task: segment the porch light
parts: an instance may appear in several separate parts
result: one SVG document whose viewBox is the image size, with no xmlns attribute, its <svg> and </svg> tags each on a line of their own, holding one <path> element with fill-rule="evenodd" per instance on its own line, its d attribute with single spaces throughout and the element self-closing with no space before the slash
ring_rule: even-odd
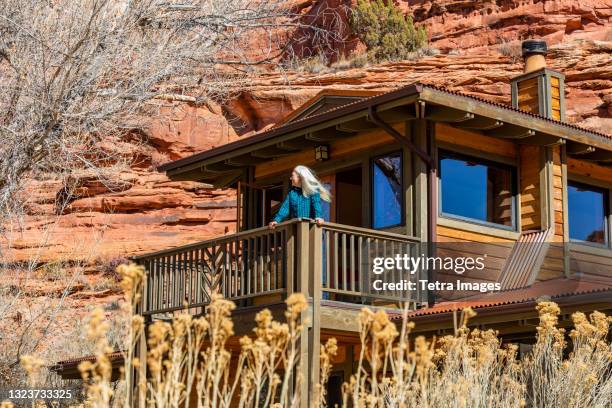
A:
<svg viewBox="0 0 612 408">
<path fill-rule="evenodd" d="M 315 147 L 315 159 L 318 163 L 319 162 L 325 161 L 329 159 L 329 146 L 327 145 L 319 145 Z"/>
</svg>

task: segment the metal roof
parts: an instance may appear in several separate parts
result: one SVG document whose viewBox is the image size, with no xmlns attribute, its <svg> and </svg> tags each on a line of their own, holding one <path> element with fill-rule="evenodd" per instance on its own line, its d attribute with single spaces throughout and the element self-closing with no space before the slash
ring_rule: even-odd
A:
<svg viewBox="0 0 612 408">
<path fill-rule="evenodd" d="M 517 118 L 526 117 L 537 120 L 532 125 L 538 125 L 548 133 L 556 136 L 562 128 L 568 131 L 575 131 L 600 147 L 612 150 L 612 136 L 604 133 L 595 131 L 566 122 L 557 120 L 492 101 L 440 87 L 419 83 L 415 83 L 386 93 L 368 97 L 333 108 L 322 113 L 281 124 L 244 139 L 202 152 L 159 166 L 158 170 L 163 171 L 178 170 L 182 167 L 213 158 L 246 147 L 271 140 L 277 137 L 299 131 L 320 123 L 340 118 L 344 116 L 366 110 L 369 106 L 378 106 L 404 98 L 417 95 L 419 99 L 439 105 L 448 106 L 440 97 L 447 96 L 454 97 L 458 106 L 451 106 L 456 109 L 464 109 L 473 113 L 487 115 L 470 106 L 470 103 L 477 102 L 487 107 L 497 109 L 501 112 L 516 114 Z M 553 126 L 544 126 L 548 124 Z"/>
<path fill-rule="evenodd" d="M 408 314 L 409 318 L 450 313 L 469 307 L 473 309 L 484 309 L 493 307 L 535 302 L 540 299 L 549 299 L 553 301 L 564 298 L 587 294 L 606 293 L 612 295 L 612 281 L 606 282 L 573 278 L 560 278 L 537 282 L 530 286 L 517 289 L 472 296 L 458 301 L 449 301 L 438 303 L 431 307 L 413 311 Z M 394 319 L 402 319 L 398 315 L 390 317 Z"/>
<path fill-rule="evenodd" d="M 96 361 L 97 357 L 96 355 L 88 355 L 86 356 L 78 357 L 64 360 L 60 361 L 49 367 L 50 371 L 62 371 L 68 368 L 75 368 L 82 362 L 87 361 L 92 362 Z M 106 354 L 111 363 L 118 363 L 119 361 L 123 361 L 126 351 L 114 351 L 114 352 Z"/>
</svg>

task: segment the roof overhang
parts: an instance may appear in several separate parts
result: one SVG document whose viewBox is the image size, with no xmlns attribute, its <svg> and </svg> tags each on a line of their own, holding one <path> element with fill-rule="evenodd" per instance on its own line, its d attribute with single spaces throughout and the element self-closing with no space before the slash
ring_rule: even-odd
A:
<svg viewBox="0 0 612 408">
<path fill-rule="evenodd" d="M 569 154 L 604 165 L 612 164 L 612 136 L 519 110 L 511 107 L 428 85 L 413 84 L 397 90 L 361 99 L 316 115 L 294 120 L 247 138 L 162 165 L 158 170 L 167 172 L 169 177 L 176 180 L 192 180 L 208 182 L 221 186 L 229 185 L 243 174 L 244 170 L 250 166 L 294 153 L 307 148 L 354 135 L 359 132 L 377 127 L 368 115 L 368 109 L 374 109 L 380 118 L 390 124 L 422 119 L 446 123 L 461 128 L 480 132 L 488 136 L 514 140 L 518 143 L 542 145 L 567 144 Z"/>
</svg>

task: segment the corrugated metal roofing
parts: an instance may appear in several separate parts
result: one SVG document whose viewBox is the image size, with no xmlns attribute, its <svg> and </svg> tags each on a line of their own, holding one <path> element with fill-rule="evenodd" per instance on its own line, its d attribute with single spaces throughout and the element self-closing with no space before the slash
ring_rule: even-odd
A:
<svg viewBox="0 0 612 408">
<path fill-rule="evenodd" d="M 419 93 L 426 89 L 475 101 L 526 116 L 585 133 L 612 141 L 612 135 L 607 134 L 582 127 L 566 122 L 546 117 L 535 113 L 527 112 L 511 106 L 487 100 L 483 98 L 432 85 L 424 84 L 418 82 L 386 93 L 368 97 L 336 107 L 319 114 L 280 124 L 264 131 L 243 139 L 162 165 L 157 170 L 164 171 L 178 168 L 224 153 L 230 152 L 235 149 L 251 145 L 289 132 L 298 130 L 307 126 L 338 117 L 364 109 L 373 104 L 380 104 Z"/>
<path fill-rule="evenodd" d="M 88 361 L 92 362 L 96 360 L 97 357 L 94 355 L 84 356 L 60 361 L 49 367 L 50 371 L 56 371 L 63 370 L 69 367 L 76 367 L 80 363 L 84 361 Z M 123 360 L 126 351 L 117 351 L 107 354 L 107 358 L 111 361 L 111 363 L 119 360 Z"/>
<path fill-rule="evenodd" d="M 477 309 L 508 305 L 532 302 L 544 297 L 552 300 L 581 295 L 596 293 L 612 292 L 612 282 L 605 282 L 591 281 L 584 279 L 577 279 L 559 278 L 535 283 L 529 287 L 480 295 L 476 295 L 459 301 L 442 302 L 431 307 L 417 310 L 409 313 L 407 317 L 413 317 L 442 314 L 461 310 L 467 307 Z M 392 319 L 401 319 L 401 316 L 393 316 Z"/>
</svg>

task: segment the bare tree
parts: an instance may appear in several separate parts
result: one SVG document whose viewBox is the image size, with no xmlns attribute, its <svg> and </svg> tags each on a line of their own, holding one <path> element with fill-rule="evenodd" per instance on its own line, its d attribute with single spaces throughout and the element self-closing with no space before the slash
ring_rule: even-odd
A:
<svg viewBox="0 0 612 408">
<path fill-rule="evenodd" d="M 63 174 L 85 169 L 104 177 L 104 169 L 121 159 L 121 153 L 114 143 L 100 143 L 103 139 L 115 141 L 142 125 L 145 117 L 157 114 L 156 101 L 168 99 L 204 102 L 225 97 L 231 90 L 246 85 L 254 66 L 274 62 L 292 42 L 291 32 L 303 31 L 302 16 L 280 0 L 0 0 L 0 171 L 0 211 L 4 217 L 19 208 L 19 193 L 24 177 L 42 173 Z M 317 26 L 309 35 L 324 37 L 332 34 Z"/>
</svg>

